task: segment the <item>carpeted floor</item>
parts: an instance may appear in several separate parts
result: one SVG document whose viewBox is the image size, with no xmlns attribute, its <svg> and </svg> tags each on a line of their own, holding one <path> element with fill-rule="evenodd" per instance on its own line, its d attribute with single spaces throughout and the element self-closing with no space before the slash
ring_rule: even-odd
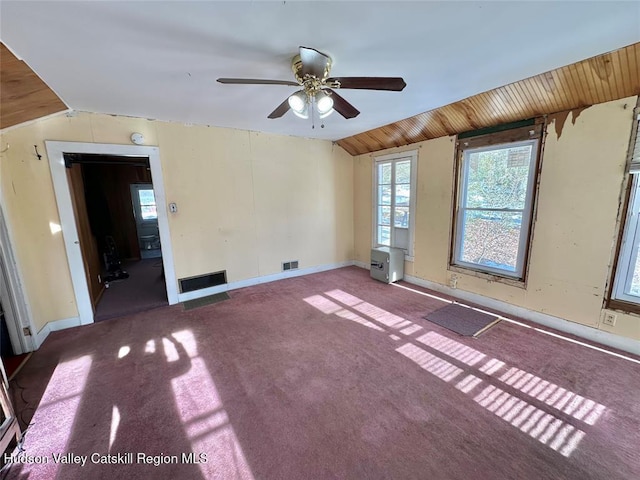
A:
<svg viewBox="0 0 640 480">
<path fill-rule="evenodd" d="M 24 353 L 26 354 L 14 355 L 6 357 L 2 357 L 2 361 L 5 371 L 7 378 L 11 378 L 14 374 L 22 365 L 27 359 L 30 353 Z"/>
<path fill-rule="evenodd" d="M 477 339 L 459 336 L 421 317 L 447 304 L 408 284 L 388 285 L 371 280 L 366 270 L 351 267 L 232 291 L 230 300 L 184 312 L 181 306 L 166 307 L 114 320 L 52 333 L 11 384 L 25 421 L 33 414 L 22 454 L 49 460 L 44 464 L 14 463 L 8 473 L 7 479 L 409 479 L 640 479 L 640 364 L 502 320 Z M 85 466 L 54 462 L 53 454 L 88 455 Z"/>
<path fill-rule="evenodd" d="M 124 270 L 129 274 L 129 278 L 111 283 L 109 288 L 105 289 L 104 293 L 98 304 L 95 314 L 95 322 L 149 310 L 163 306 L 168 305 L 165 282 L 162 273 L 162 258 L 153 258 L 136 261 L 127 261 L 123 265 Z"/>
</svg>

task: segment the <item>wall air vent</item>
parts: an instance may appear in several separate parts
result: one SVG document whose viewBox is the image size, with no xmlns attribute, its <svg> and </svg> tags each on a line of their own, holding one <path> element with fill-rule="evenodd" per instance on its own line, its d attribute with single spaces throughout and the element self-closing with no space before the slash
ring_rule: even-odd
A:
<svg viewBox="0 0 640 480">
<path fill-rule="evenodd" d="M 225 284 L 227 283 L 226 274 L 226 270 L 222 271 L 180 279 L 179 280 L 180 292 L 183 293 L 199 290 L 206 288 Z"/>
<path fill-rule="evenodd" d="M 282 266 L 282 270 L 285 271 L 289 270 L 298 269 L 298 262 L 297 260 L 295 261 L 283 262 Z"/>
</svg>

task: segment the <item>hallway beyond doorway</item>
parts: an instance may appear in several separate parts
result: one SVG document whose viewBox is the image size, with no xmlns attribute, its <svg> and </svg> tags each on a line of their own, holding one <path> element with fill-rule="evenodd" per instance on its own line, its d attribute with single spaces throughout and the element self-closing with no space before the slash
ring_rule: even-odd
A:
<svg viewBox="0 0 640 480">
<path fill-rule="evenodd" d="M 167 296 L 165 287 L 163 266 L 161 258 L 153 258 L 137 261 L 123 261 L 123 268 L 129 274 L 129 278 L 119 281 L 111 282 L 110 287 L 105 290 L 95 312 L 95 318 L 96 322 L 152 309 L 168 304 Z"/>
</svg>

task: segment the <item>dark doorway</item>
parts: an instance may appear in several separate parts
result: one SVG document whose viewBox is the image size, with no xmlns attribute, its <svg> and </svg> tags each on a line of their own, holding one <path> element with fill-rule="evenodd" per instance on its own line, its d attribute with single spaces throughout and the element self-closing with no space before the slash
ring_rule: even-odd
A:
<svg viewBox="0 0 640 480">
<path fill-rule="evenodd" d="M 6 374 L 9 379 L 19 370 L 30 354 L 31 353 L 19 354 L 15 353 L 11 342 L 7 325 L 7 320 L 5 317 L 5 312 L 1 302 L 0 304 L 0 357 L 4 366 Z"/>
<path fill-rule="evenodd" d="M 99 321 L 147 310 L 168 304 L 153 188 L 148 158 L 136 158 L 87 154 L 66 154 L 65 158 L 73 200 L 75 213 L 88 283 L 94 310 L 94 320 Z M 142 199 L 137 196 L 142 191 Z"/>
</svg>

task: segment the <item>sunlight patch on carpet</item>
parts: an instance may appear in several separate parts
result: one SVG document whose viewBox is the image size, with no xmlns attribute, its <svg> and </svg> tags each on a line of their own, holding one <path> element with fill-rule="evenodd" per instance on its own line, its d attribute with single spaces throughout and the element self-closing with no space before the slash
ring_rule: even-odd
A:
<svg viewBox="0 0 640 480">
<path fill-rule="evenodd" d="M 184 366 L 177 371 L 183 372 L 170 380 L 177 410 L 186 435 L 191 444 L 191 451 L 202 463 L 198 464 L 204 478 L 229 478 L 247 480 L 255 480 L 223 404 L 222 400 L 204 360 L 201 356 L 190 356 L 197 352 L 193 332 L 181 331 L 173 334 L 169 340 L 178 356 L 176 362 Z"/>
</svg>

